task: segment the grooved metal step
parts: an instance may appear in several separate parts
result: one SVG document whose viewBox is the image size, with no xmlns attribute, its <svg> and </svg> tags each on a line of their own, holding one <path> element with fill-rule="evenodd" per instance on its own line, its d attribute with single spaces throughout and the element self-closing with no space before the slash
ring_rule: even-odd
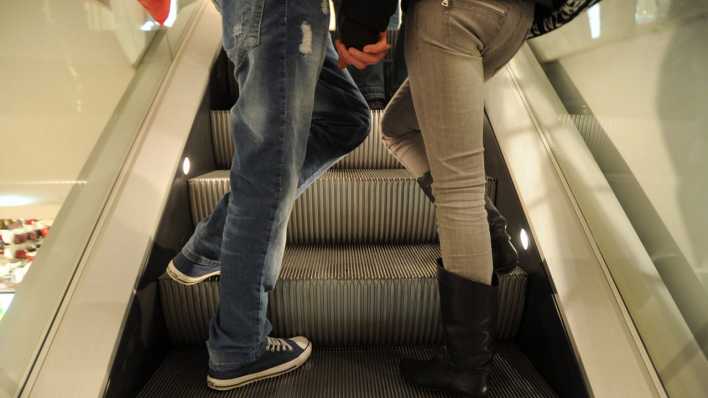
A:
<svg viewBox="0 0 708 398">
<path fill-rule="evenodd" d="M 381 118 L 383 111 L 376 110 L 372 112 L 370 136 L 356 149 L 335 165 L 335 168 L 346 169 L 389 169 L 402 168 L 399 162 L 389 153 L 381 142 Z M 216 161 L 219 168 L 230 169 L 234 148 L 234 144 L 229 129 L 230 111 L 211 111 L 212 133 Z"/>
<path fill-rule="evenodd" d="M 412 243 L 437 241 L 434 208 L 412 177 L 403 169 L 388 170 L 329 170 L 296 200 L 289 223 L 287 237 L 289 243 Z M 192 214 L 195 224 L 208 216 L 225 193 L 230 189 L 228 171 L 215 171 L 189 180 Z"/>
<path fill-rule="evenodd" d="M 435 261 L 440 252 L 436 244 L 419 245 L 296 245 L 287 247 L 278 285 L 270 295 L 269 317 L 275 336 L 306 335 L 319 345 L 416 345 L 441 343 L 441 335 Z M 183 286 L 164 276 L 160 280 L 160 294 L 167 327 L 173 342 L 180 344 L 200 344 L 208 338 L 208 323 L 217 308 L 219 286 L 218 277 L 197 285 Z M 518 328 L 523 308 L 527 275 L 521 268 L 500 277 L 499 294 L 498 339 L 510 339 Z"/>
<path fill-rule="evenodd" d="M 398 373 L 398 364 L 402 358 L 427 359 L 434 355 L 434 350 L 427 347 L 399 347 L 370 349 L 321 349 L 315 346 L 311 359 L 298 370 L 286 375 L 227 392 L 210 391 L 206 386 L 206 373 L 207 355 L 204 349 L 196 349 L 171 352 L 137 397 L 142 398 L 253 398 L 258 397 L 287 398 L 296 397 L 319 398 L 344 397 L 349 398 L 374 397 L 381 398 L 451 398 L 455 395 L 415 388 L 404 381 Z M 533 368 L 529 361 L 511 345 L 501 346 L 492 363 L 489 398 L 556 398 L 556 394 Z"/>
</svg>

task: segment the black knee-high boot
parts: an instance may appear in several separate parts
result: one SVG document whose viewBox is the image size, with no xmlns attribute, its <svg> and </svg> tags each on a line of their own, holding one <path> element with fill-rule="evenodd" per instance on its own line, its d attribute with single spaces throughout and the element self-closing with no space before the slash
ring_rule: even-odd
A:
<svg viewBox="0 0 708 398">
<path fill-rule="evenodd" d="M 495 286 L 490 286 L 475 282 L 446 271 L 439 259 L 438 280 L 445 345 L 440 354 L 431 360 L 403 360 L 400 365 L 402 376 L 411 383 L 421 387 L 460 393 L 470 397 L 486 397 L 488 390 L 488 377 L 494 352 L 494 329 L 496 322 L 497 298 L 497 290 Z"/>
<path fill-rule="evenodd" d="M 490 226 L 490 231 L 493 260 L 493 268 L 496 273 L 505 273 L 511 271 L 519 265 L 519 260 L 518 253 L 512 242 L 507 230 L 507 222 L 492 202 L 489 196 L 485 195 L 485 206 L 488 216 L 488 222 Z M 432 177 L 429 171 L 417 179 L 419 186 L 432 202 L 436 202 L 432 191 Z"/>
</svg>

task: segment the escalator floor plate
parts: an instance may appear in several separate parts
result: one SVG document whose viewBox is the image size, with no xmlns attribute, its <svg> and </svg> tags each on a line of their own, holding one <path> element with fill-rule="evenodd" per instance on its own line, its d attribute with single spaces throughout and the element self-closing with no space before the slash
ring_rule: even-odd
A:
<svg viewBox="0 0 708 398">
<path fill-rule="evenodd" d="M 401 358 L 430 358 L 435 351 L 430 348 L 395 347 L 391 348 L 361 349 L 349 348 L 315 350 L 310 360 L 300 369 L 287 375 L 254 384 L 228 392 L 212 391 L 205 386 L 207 355 L 204 349 L 178 350 L 171 352 L 138 396 L 142 398 L 168 397 L 173 398 L 197 397 L 201 398 L 302 397 L 421 397 L 453 397 L 448 394 L 417 389 L 405 383 L 398 373 L 398 363 Z M 495 357 L 490 381 L 491 385 L 490 398 L 543 398 L 556 396 L 526 358 L 511 345 L 504 345 Z"/>
</svg>

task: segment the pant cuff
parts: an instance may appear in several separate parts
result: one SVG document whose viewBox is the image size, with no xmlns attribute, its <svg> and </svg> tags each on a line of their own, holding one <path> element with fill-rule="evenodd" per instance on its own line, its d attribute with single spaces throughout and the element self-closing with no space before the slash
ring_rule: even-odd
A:
<svg viewBox="0 0 708 398">
<path fill-rule="evenodd" d="M 230 351 L 216 350 L 208 349 L 209 355 L 209 368 L 218 371 L 227 371 L 237 369 L 253 362 L 260 358 L 265 350 L 265 342 L 258 348 L 242 351 L 228 350 Z"/>
<path fill-rule="evenodd" d="M 191 251 L 185 246 L 180 252 L 184 259 L 190 262 L 194 265 L 198 265 L 210 267 L 220 267 L 221 264 L 219 260 L 212 260 L 202 256 L 197 255 Z"/>
</svg>

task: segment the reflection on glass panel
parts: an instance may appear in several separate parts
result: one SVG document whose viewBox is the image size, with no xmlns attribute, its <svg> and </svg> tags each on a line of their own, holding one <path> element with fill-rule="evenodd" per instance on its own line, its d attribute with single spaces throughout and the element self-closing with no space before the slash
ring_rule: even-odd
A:
<svg viewBox="0 0 708 398">
<path fill-rule="evenodd" d="M 655 272 L 671 294 L 669 299 L 660 303 L 665 318 L 649 319 L 649 303 L 657 301 L 657 297 L 636 298 L 640 283 L 643 290 L 645 279 L 628 280 L 617 276 L 634 266 L 605 250 L 603 255 L 626 302 L 662 380 L 671 396 L 682 397 L 708 396 L 707 358 L 708 350 L 708 245 L 704 234 L 708 229 L 708 82 L 708 53 L 706 45 L 708 34 L 708 0 L 604 0 L 565 28 L 534 40 L 530 44 L 567 111 L 560 121 L 574 124 L 602 171 L 651 260 Z M 669 344 L 660 338 L 659 328 L 677 334 L 686 331 L 681 344 Z M 601 234 L 605 226 L 590 223 L 594 234 Z"/>
<path fill-rule="evenodd" d="M 0 2 L 0 131 L 3 147 L 0 157 L 0 320 L 0 341 L 13 343 L 0 345 L 0 391 L 12 393 L 21 386 L 21 379 L 32 364 L 87 245 L 145 117 L 196 10 L 203 2 L 196 0 L 87 0 L 59 2 L 29 0 Z M 163 4 L 168 12 L 164 27 L 158 25 L 142 3 Z M 21 312 L 17 308 L 30 308 L 31 316 Z M 167 37 L 171 25 L 177 32 Z"/>
<path fill-rule="evenodd" d="M 6 312 L 10 305 L 14 296 L 14 293 L 10 292 L 8 292 L 0 291 L 0 320 L 1 320 L 5 312 Z"/>
<path fill-rule="evenodd" d="M 22 282 L 43 242 L 47 237 L 53 221 L 49 219 L 42 220 L 32 219 L 5 219 L 0 221 L 0 292 L 13 293 L 17 286 Z"/>
<path fill-rule="evenodd" d="M 175 26 L 179 33 L 170 44 L 176 48 L 181 34 L 199 2 L 170 0 L 169 14 L 162 27 L 138 1 L 90 0 L 61 4 L 34 1 L 2 5 L 0 44 L 1 52 L 0 77 L 4 93 L 0 101 L 0 117 L 3 122 L 2 139 L 6 150 L 0 160 L 0 291 L 11 292 L 22 281 L 45 237 L 39 234 L 49 228 L 71 190 L 88 182 L 79 178 L 90 156 L 106 127 L 113 117 L 123 96 L 134 88 L 136 75 L 144 63 L 144 56 L 157 36 L 155 30 Z"/>
<path fill-rule="evenodd" d="M 183 38 L 186 31 L 186 27 L 190 25 L 198 7 L 203 3 L 197 0 L 173 0 L 171 12 L 175 10 L 177 17 L 172 26 L 168 26 L 166 21 L 168 40 L 173 54 L 175 54 Z"/>
<path fill-rule="evenodd" d="M 145 32 L 138 29 L 150 17 L 138 2 L 92 0 L 86 1 L 59 3 L 37 1 L 9 2 L 0 7 L 0 60 L 0 79 L 4 93 L 0 100 L 0 117 L 3 121 L 2 139 L 5 150 L 0 158 L 0 284 L 0 291 L 12 292 L 24 278 L 41 246 L 48 230 L 71 190 L 87 183 L 81 176 L 89 157 L 140 67 L 144 55 L 155 37 L 155 32 Z M 119 168 L 120 164 L 110 166 Z"/>
</svg>

